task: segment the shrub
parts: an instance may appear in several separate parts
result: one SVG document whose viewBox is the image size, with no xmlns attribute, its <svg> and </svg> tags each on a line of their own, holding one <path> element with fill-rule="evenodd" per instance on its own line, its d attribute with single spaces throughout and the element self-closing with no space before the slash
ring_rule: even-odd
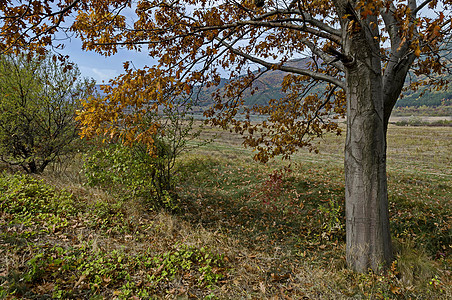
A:
<svg viewBox="0 0 452 300">
<path fill-rule="evenodd" d="M 84 165 L 84 171 L 89 186 L 98 186 L 118 196 L 123 200 L 138 199 L 143 200 L 152 209 L 165 208 L 171 210 L 177 209 L 177 196 L 174 191 L 174 185 L 170 165 L 168 164 L 170 147 L 165 143 L 159 140 L 156 146 L 157 152 L 152 156 L 143 145 L 137 144 L 130 146 L 126 146 L 120 143 L 112 143 L 104 146 L 102 149 L 94 151 L 94 153 L 88 155 Z"/>
<path fill-rule="evenodd" d="M 54 56 L 36 56 L 30 57 L 20 54 L 16 56 L 3 55 L 0 59 L 0 159 L 10 165 L 18 165 L 28 173 L 41 173 L 48 165 L 74 153 L 76 149 L 72 143 L 78 138 L 78 125 L 75 119 L 75 112 L 79 105 L 79 99 L 86 97 L 91 94 L 95 82 L 85 79 L 81 79 L 79 70 L 73 65 L 67 62 L 59 63 Z"/>
</svg>

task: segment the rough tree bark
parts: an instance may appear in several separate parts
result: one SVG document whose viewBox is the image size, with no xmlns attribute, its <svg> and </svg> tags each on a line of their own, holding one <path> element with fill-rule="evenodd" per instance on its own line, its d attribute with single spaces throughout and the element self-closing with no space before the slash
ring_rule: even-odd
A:
<svg viewBox="0 0 452 300">
<path fill-rule="evenodd" d="M 374 37 L 378 37 L 378 32 L 367 28 L 353 27 L 348 23 L 343 25 L 342 39 L 345 53 L 353 62 L 345 64 L 346 70 L 347 120 L 347 132 L 345 150 L 345 187 L 346 209 L 346 250 L 347 262 L 350 268 L 359 272 L 365 272 L 369 269 L 376 271 L 381 270 L 391 262 L 393 258 L 392 246 L 389 226 L 386 166 L 386 128 L 384 115 L 384 101 L 382 69 L 378 43 Z M 347 17 L 347 2 L 343 3 L 341 11 Z M 370 23 L 377 20 L 365 20 Z"/>
<path fill-rule="evenodd" d="M 369 268 L 376 271 L 392 260 L 392 250 L 389 226 L 386 172 L 386 147 L 381 76 L 365 64 L 370 63 L 371 66 L 379 61 L 370 58 L 365 61 L 358 60 L 355 66 L 348 69 L 347 84 L 348 95 L 347 110 L 347 133 L 345 149 L 345 180 L 347 247 L 347 261 L 352 269 L 364 273 Z"/>
</svg>

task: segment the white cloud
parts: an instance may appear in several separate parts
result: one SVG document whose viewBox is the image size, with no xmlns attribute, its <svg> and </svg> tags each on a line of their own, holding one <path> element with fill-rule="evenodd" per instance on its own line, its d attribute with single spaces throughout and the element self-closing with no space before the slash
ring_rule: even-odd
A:
<svg viewBox="0 0 452 300">
<path fill-rule="evenodd" d="M 79 68 L 83 77 L 87 77 L 94 78 L 98 84 L 103 82 L 107 83 L 109 80 L 119 75 L 120 74 L 118 70 L 114 69 L 110 69 L 96 68 L 84 66 L 79 66 Z"/>
</svg>

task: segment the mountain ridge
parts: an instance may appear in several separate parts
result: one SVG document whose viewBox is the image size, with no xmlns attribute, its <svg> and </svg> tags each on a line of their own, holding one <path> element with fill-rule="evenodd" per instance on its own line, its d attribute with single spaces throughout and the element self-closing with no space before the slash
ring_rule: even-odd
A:
<svg viewBox="0 0 452 300">
<path fill-rule="evenodd" d="M 281 87 L 284 77 L 288 73 L 278 70 L 271 70 L 259 76 L 253 86 L 259 89 L 253 94 L 249 91 L 245 92 L 243 99 L 246 106 L 261 105 L 266 105 L 270 99 L 278 99 L 284 96 Z M 452 86 L 448 86 L 447 90 L 435 91 L 427 91 L 422 94 L 422 90 L 414 92 L 409 90 L 396 103 L 395 107 L 401 107 L 412 106 L 416 107 L 425 106 L 439 106 L 444 102 L 449 105 L 452 105 Z M 218 89 L 222 89 L 230 80 L 222 77 L 219 86 L 208 88 L 203 88 L 199 93 L 196 106 L 201 107 L 211 106 L 213 102 L 210 95 Z M 286 62 L 287 66 L 297 67 L 301 68 L 305 67 L 312 58 L 301 58 Z M 102 95 L 99 83 L 95 89 Z M 452 74 L 445 77 L 452 82 Z M 411 77 L 418 79 L 412 73 Z"/>
</svg>

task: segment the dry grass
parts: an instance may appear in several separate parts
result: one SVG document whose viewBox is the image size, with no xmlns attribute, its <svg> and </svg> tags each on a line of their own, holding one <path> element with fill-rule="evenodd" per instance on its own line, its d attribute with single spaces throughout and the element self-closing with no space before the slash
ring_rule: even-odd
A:
<svg viewBox="0 0 452 300">
<path fill-rule="evenodd" d="M 120 202 L 105 191 L 84 186 L 78 159 L 62 172 L 49 172 L 40 177 L 49 185 L 69 191 L 79 212 L 65 215 L 68 224 L 53 231 L 50 219 L 45 219 L 40 223 L 27 216 L 29 223 L 21 227 L 14 223 L 15 217 L 3 211 L 0 217 L 2 254 L 0 260 L 0 290 L 6 298 L 43 298 L 58 297 L 58 291 L 64 291 L 62 298 L 147 298 L 140 292 L 149 291 L 148 297 L 180 299 L 201 298 L 236 299 L 452 299 L 450 241 L 452 196 L 451 175 L 452 132 L 446 128 L 400 127 L 391 126 L 388 135 L 388 162 L 392 225 L 398 260 L 386 275 L 356 274 L 347 270 L 345 264 L 343 205 L 343 136 L 326 135 L 319 145 L 319 156 L 302 150 L 291 160 L 291 171 L 283 171 L 288 162 L 273 161 L 264 166 L 251 160 L 251 150 L 240 148 L 241 136 L 212 129 L 205 130 L 202 138 L 219 137 L 216 141 L 182 156 L 178 164 L 178 193 L 181 198 L 181 213 L 151 212 L 140 202 Z M 174 263 L 175 276 L 163 275 L 166 267 L 140 265 L 143 261 L 171 253 L 184 253 L 185 249 L 219 256 L 220 265 L 213 265 L 212 273 L 221 275 L 217 281 L 199 282 L 200 277 L 209 275 L 194 268 L 187 270 Z M 78 249 L 86 258 L 98 263 L 100 255 L 104 261 L 87 274 L 77 260 L 67 261 L 81 269 L 71 269 L 70 273 L 50 266 L 52 256 L 66 258 L 66 252 L 60 256 L 49 250 L 51 244 L 66 249 Z M 40 253 L 50 254 L 41 266 L 45 272 L 29 281 L 19 279 L 33 271 L 30 261 Z M 123 261 L 115 272 L 106 271 L 108 264 L 121 257 Z M 152 287 L 147 275 L 162 276 L 162 281 Z M 207 267 L 210 262 L 193 262 L 196 268 Z M 24 233 L 28 230 L 45 232 L 29 237 Z M 120 270 L 130 276 L 121 277 Z M 58 276 L 65 280 L 57 284 Z M 118 280 L 108 277 L 117 274 Z"/>
</svg>

